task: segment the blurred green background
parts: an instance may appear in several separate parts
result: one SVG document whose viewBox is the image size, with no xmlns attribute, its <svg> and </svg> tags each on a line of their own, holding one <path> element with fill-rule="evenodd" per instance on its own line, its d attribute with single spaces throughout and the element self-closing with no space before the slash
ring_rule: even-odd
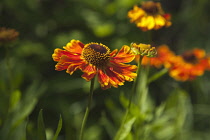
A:
<svg viewBox="0 0 210 140">
<path fill-rule="evenodd" d="M 60 114 L 63 119 L 63 126 L 58 138 L 60 140 L 74 140 L 78 139 L 81 123 L 87 103 L 87 98 L 89 90 L 89 83 L 80 77 L 82 73 L 78 70 L 71 76 L 64 71 L 60 72 L 54 70 L 55 64 L 51 57 L 55 48 L 60 48 L 73 39 L 79 40 L 85 44 L 91 42 L 99 42 L 109 46 L 112 50 L 116 48 L 120 49 L 122 45 L 128 45 L 132 42 L 141 43 L 150 43 L 157 46 L 163 44 L 167 44 L 171 49 L 177 53 L 181 53 L 186 50 L 196 47 L 204 49 L 210 53 L 210 4 L 208 0 L 178 0 L 174 1 L 164 0 L 159 0 L 164 10 L 172 15 L 172 26 L 168 28 L 163 28 L 157 31 L 147 32 L 143 32 L 134 25 L 130 23 L 126 13 L 132 8 L 134 4 L 140 4 L 139 0 L 45 0 L 1 0 L 0 5 L 0 27 L 4 27 L 16 29 L 20 34 L 18 40 L 10 45 L 8 50 L 11 78 L 10 80 L 6 59 L 6 51 L 5 47 L 0 47 L 0 140 L 8 139 L 15 140 L 37 140 L 37 119 L 40 109 L 43 109 L 43 117 L 47 134 L 47 138 L 50 139 L 56 130 Z M 148 134 L 154 134 L 154 138 L 149 135 L 147 139 L 184 139 L 207 140 L 210 136 L 210 77 L 210 72 L 206 72 L 204 75 L 191 82 L 178 82 L 169 77 L 167 74 L 151 84 L 149 88 L 149 94 L 155 108 L 166 102 L 166 108 L 176 108 L 169 113 L 173 119 L 183 121 L 183 125 L 179 127 L 179 133 L 173 133 L 161 128 L 167 128 L 171 125 L 169 118 L 166 123 L 158 120 L 160 127 L 153 130 Z M 125 111 L 125 109 L 122 95 L 127 96 L 132 83 L 126 82 L 125 85 L 118 88 L 113 88 L 106 90 L 101 90 L 100 85 L 95 86 L 92 109 L 87 124 L 85 131 L 85 140 L 106 140 L 113 139 L 120 125 L 120 121 Z M 187 114 L 184 118 L 173 117 L 178 113 L 176 109 L 180 110 Z M 179 101 L 184 102 L 180 108 L 176 106 Z M 152 42 L 148 37 L 152 33 Z M 176 89 L 185 89 L 180 91 Z M 172 89 L 176 90 L 171 93 Z M 10 91 L 12 85 L 12 93 Z M 178 137 L 182 134 L 183 137 Z"/>
</svg>

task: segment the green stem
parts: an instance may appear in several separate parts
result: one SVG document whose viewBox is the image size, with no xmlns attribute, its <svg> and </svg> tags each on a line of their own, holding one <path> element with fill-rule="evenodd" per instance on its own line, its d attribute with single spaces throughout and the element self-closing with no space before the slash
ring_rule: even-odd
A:
<svg viewBox="0 0 210 140">
<path fill-rule="evenodd" d="M 13 89 L 12 75 L 11 67 L 10 63 L 10 59 L 9 48 L 8 47 L 10 46 L 5 46 L 6 52 L 6 56 L 5 60 L 6 58 L 5 62 L 6 60 L 6 64 L 8 75 L 8 81 L 10 86 L 9 89 L 10 94 L 11 93 Z"/>
<path fill-rule="evenodd" d="M 137 86 L 139 82 L 140 76 L 140 72 L 141 66 L 142 56 L 140 56 L 138 64 L 137 75 L 136 79 L 134 81 L 131 93 L 129 97 L 129 101 L 128 106 L 126 110 L 126 112 L 123 119 L 120 127 L 114 139 L 114 140 L 118 140 L 119 139 L 119 135 L 122 133 L 125 126 L 125 124 L 128 118 L 130 110 L 132 99 L 135 92 L 136 92 Z"/>
<path fill-rule="evenodd" d="M 140 56 L 138 64 L 137 75 L 136 79 L 134 81 L 131 93 L 129 99 L 128 110 L 130 110 L 130 108 L 133 96 L 136 92 L 140 77 L 140 75 L 141 63 L 143 56 Z"/>
<path fill-rule="evenodd" d="M 147 83 L 148 84 L 156 80 L 168 72 L 168 70 L 169 69 L 165 68 L 160 71 L 151 76 L 148 80 Z"/>
<path fill-rule="evenodd" d="M 150 31 L 148 31 L 147 35 L 148 43 L 149 41 L 151 45 L 153 38 L 153 31 L 151 29 Z"/>
<path fill-rule="evenodd" d="M 87 105 L 85 114 L 83 119 L 81 128 L 80 133 L 79 140 L 83 140 L 84 129 L 86 124 L 87 119 L 90 111 L 92 100 L 93 95 L 94 85 L 95 78 L 94 77 L 91 81 L 90 90 L 88 101 L 88 105 Z"/>
<path fill-rule="evenodd" d="M 140 77 L 141 62 L 143 57 L 141 56 L 140 56 L 138 64 L 137 75 L 136 79 L 134 81 L 131 93 L 129 97 L 129 101 L 127 110 L 126 111 L 125 117 L 122 123 L 122 127 L 126 121 L 128 115 L 130 110 L 132 99 L 136 91 L 138 83 L 140 82 L 138 82 Z"/>
<path fill-rule="evenodd" d="M 148 79 L 148 75 L 150 67 L 150 65 L 147 65 L 142 69 L 141 74 L 141 82 L 142 83 L 138 84 L 138 88 L 136 93 L 137 95 L 137 97 L 136 97 L 138 105 L 142 113 L 145 111 L 145 107 L 146 107 L 145 105 L 147 101 L 148 87 L 147 83 Z"/>
</svg>

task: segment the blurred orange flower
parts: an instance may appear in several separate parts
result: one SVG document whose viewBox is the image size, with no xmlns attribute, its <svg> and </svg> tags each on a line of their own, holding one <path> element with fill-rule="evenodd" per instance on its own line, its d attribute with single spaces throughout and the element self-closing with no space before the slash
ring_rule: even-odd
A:
<svg viewBox="0 0 210 140">
<path fill-rule="evenodd" d="M 15 40 L 16 40 L 19 35 L 19 34 L 15 29 L 11 29 L 3 27 L 0 27 L 0 43 L 6 43 L 11 42 Z"/>
<path fill-rule="evenodd" d="M 71 75 L 74 74 L 72 73 L 78 69 L 85 73 L 81 77 L 88 81 L 89 81 L 95 77 L 96 75 L 98 78 L 98 80 L 103 90 L 111 87 L 112 86 L 117 88 L 119 84 L 120 85 L 123 85 L 125 81 L 132 81 L 136 77 L 136 73 L 134 73 L 138 67 L 135 65 L 124 64 L 124 63 L 128 63 L 132 61 L 135 57 L 135 56 L 130 49 L 130 47 L 125 45 L 118 51 L 116 48 L 114 51 L 110 52 L 110 49 L 106 46 L 100 43 L 92 43 L 84 44 L 78 40 L 71 40 L 67 45 L 63 47 L 65 49 L 63 50 L 58 48 L 54 50 L 54 54 L 52 56 L 53 60 L 57 62 L 56 66 L 56 70 L 60 71 L 64 70 Z"/>
<path fill-rule="evenodd" d="M 203 75 L 205 70 L 210 70 L 210 57 L 206 55 L 205 51 L 201 49 L 196 48 L 192 50 L 186 52 L 181 55 L 175 55 L 173 51 L 170 50 L 168 46 L 164 45 L 157 47 L 157 56 L 152 58 L 151 58 L 144 56 L 143 60 L 142 61 L 142 65 L 148 65 L 153 66 L 157 68 L 159 68 L 163 66 L 168 69 L 169 73 L 170 76 L 176 80 L 181 81 L 186 81 L 195 79 L 198 75 L 199 76 Z"/>
<path fill-rule="evenodd" d="M 199 76 L 203 75 L 205 70 L 210 70 L 210 57 L 206 56 L 206 54 L 204 50 L 196 48 L 196 49 L 191 50 L 186 52 L 181 55 L 176 57 L 176 60 L 173 65 L 169 70 L 169 75 L 175 79 L 181 81 L 193 80 L 194 79 L 198 76 Z"/>
<path fill-rule="evenodd" d="M 161 28 L 165 26 L 165 27 L 169 27 L 172 24 L 170 20 L 171 19 L 171 15 L 167 13 L 163 13 L 165 12 L 163 11 L 160 3 L 158 2 L 148 1 L 146 2 L 142 2 L 141 7 L 138 7 L 136 4 L 133 8 L 133 9 L 128 12 L 128 17 L 130 18 L 130 22 L 135 23 L 136 23 L 137 27 L 138 27 L 144 31 L 146 31 L 154 29 L 156 30 Z"/>
<path fill-rule="evenodd" d="M 166 66 L 164 67 L 169 68 L 172 64 L 172 63 L 175 59 L 175 54 L 171 51 L 167 45 L 162 45 L 158 47 L 157 48 L 157 56 L 152 58 L 146 57 L 145 56 L 142 60 L 142 65 L 148 65 L 148 64 L 155 67 L 160 68 L 162 66 Z"/>
</svg>

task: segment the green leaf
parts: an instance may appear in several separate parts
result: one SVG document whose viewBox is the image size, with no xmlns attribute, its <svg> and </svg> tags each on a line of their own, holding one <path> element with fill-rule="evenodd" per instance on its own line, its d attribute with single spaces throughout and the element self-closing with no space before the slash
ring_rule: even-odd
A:
<svg viewBox="0 0 210 140">
<path fill-rule="evenodd" d="M 3 126 L 1 127 L 0 132 L 1 139 L 6 139 L 13 133 L 17 133 L 15 132 L 19 130 L 18 129 L 17 127 L 23 123 L 28 116 L 33 110 L 38 101 L 38 99 L 44 92 L 46 88 L 46 85 L 42 83 L 41 86 L 39 86 L 38 81 L 35 81 L 27 90 L 25 93 L 17 103 L 19 97 L 16 97 L 16 99 L 14 107 L 10 111 L 7 118 L 4 122 Z M 16 93 L 14 94 L 18 94 L 14 96 L 16 96 L 20 93 Z M 10 140 L 9 138 L 8 140 Z"/>
<path fill-rule="evenodd" d="M 187 133 L 190 129 L 189 129 L 191 125 L 192 121 L 191 105 L 188 94 L 183 90 L 178 88 L 173 91 L 172 92 L 168 98 L 165 103 L 164 103 L 156 109 L 155 115 L 155 119 L 150 125 L 150 133 L 154 133 L 154 136 L 158 139 L 171 139 L 175 137 L 177 137 L 174 139 L 181 139 L 182 135 Z"/>
<path fill-rule="evenodd" d="M 158 118 L 162 116 L 164 112 L 166 104 L 164 103 L 163 102 L 160 106 L 155 109 L 155 117 Z"/>
<path fill-rule="evenodd" d="M 129 103 L 129 99 L 125 97 L 125 95 L 122 91 L 119 97 L 121 105 L 123 105 L 124 108 L 128 108 L 127 107 Z"/>
<path fill-rule="evenodd" d="M 62 118 L 61 115 L 58 123 L 58 126 L 55 134 L 52 140 L 57 140 L 57 138 L 61 130 L 62 126 Z"/>
<path fill-rule="evenodd" d="M 38 140 L 46 140 L 45 126 L 44 123 L 43 118 L 42 109 L 41 109 L 38 116 L 38 135 L 37 133 L 38 137 Z"/>
<path fill-rule="evenodd" d="M 129 134 L 134 123 L 136 119 L 136 118 L 137 117 L 133 116 L 129 118 L 128 117 L 126 114 L 127 119 L 126 119 L 124 123 L 123 121 L 123 126 L 122 124 L 114 139 L 115 140 L 124 140 Z"/>
<path fill-rule="evenodd" d="M 17 104 L 19 103 L 21 96 L 21 92 L 19 90 L 15 90 L 14 93 L 13 91 L 10 97 L 10 109 L 9 107 L 10 111 L 14 109 Z"/>
</svg>

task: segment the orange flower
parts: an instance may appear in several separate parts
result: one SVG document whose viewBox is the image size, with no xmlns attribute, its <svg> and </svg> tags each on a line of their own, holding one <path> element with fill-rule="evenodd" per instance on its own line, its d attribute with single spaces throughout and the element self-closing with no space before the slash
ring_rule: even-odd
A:
<svg viewBox="0 0 210 140">
<path fill-rule="evenodd" d="M 142 65 L 148 65 L 148 64 L 155 67 L 159 68 L 164 65 L 167 68 L 169 68 L 172 64 L 175 59 L 175 54 L 169 49 L 167 45 L 162 45 L 158 47 L 157 48 L 157 56 L 152 58 L 146 57 L 144 57 L 142 61 Z"/>
<path fill-rule="evenodd" d="M 186 52 L 181 55 L 176 57 L 176 61 L 173 65 L 169 70 L 169 75 L 175 79 L 181 81 L 193 80 L 194 79 L 198 76 L 199 76 L 203 75 L 205 70 L 210 70 L 210 57 L 207 57 L 204 50 L 200 49 L 194 49 L 190 51 L 188 51 Z"/>
<path fill-rule="evenodd" d="M 128 46 L 124 45 L 119 52 L 116 48 L 114 51 L 110 52 L 110 49 L 106 46 L 100 43 L 92 43 L 84 44 L 78 40 L 71 40 L 67 45 L 63 47 L 65 49 L 63 50 L 58 48 L 54 50 L 54 54 L 52 56 L 54 61 L 58 62 L 55 67 L 56 67 L 56 70 L 60 71 L 64 70 L 71 75 L 74 74 L 72 73 L 78 69 L 85 73 L 81 77 L 88 81 L 89 81 L 95 77 L 96 75 L 98 78 L 98 80 L 103 90 L 111 87 L 112 86 L 117 88 L 118 86 L 119 85 L 123 85 L 125 81 L 132 81 L 136 77 L 136 73 L 134 73 L 138 67 L 135 65 L 124 64 L 124 63 L 128 63 L 132 61 L 135 57 Z"/>
<path fill-rule="evenodd" d="M 0 30 L 0 43 L 6 43 L 11 42 L 15 40 L 16 40 L 19 35 L 19 34 L 16 30 L 12 29 L 8 29 L 4 27 L 1 27 Z"/>
<path fill-rule="evenodd" d="M 203 75 L 205 70 L 210 70 L 210 57 L 206 55 L 204 50 L 200 49 L 195 49 L 186 52 L 181 55 L 178 55 L 174 54 L 174 52 L 170 50 L 168 46 L 164 45 L 157 47 L 157 56 L 152 58 L 151 58 L 144 56 L 144 58 L 142 60 L 142 65 L 148 65 L 153 66 L 157 68 L 159 68 L 162 66 L 163 66 L 169 70 L 169 75 L 176 80 L 181 81 L 193 80 L 194 79 L 198 76 L 199 76 Z"/>
<path fill-rule="evenodd" d="M 135 23 L 136 23 L 137 27 L 138 27 L 144 31 L 146 31 L 154 29 L 156 30 L 161 28 L 165 26 L 166 27 L 167 27 L 171 26 L 172 22 L 171 24 L 170 18 L 171 18 L 170 14 L 165 14 L 163 10 L 162 9 L 161 4 L 158 2 L 148 1 L 146 2 L 142 2 L 141 8 L 140 6 L 139 8 L 136 4 L 133 8 L 133 9 L 128 12 L 128 17 L 130 18 L 130 22 Z"/>
</svg>

